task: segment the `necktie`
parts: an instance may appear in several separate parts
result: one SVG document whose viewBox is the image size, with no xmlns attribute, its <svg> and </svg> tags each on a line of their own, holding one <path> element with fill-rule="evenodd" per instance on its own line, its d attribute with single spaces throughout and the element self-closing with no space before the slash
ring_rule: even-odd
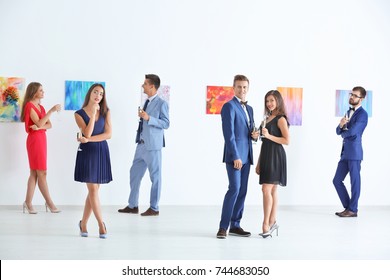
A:
<svg viewBox="0 0 390 280">
<path fill-rule="evenodd" d="M 246 106 L 248 102 L 249 101 L 240 101 L 241 105 L 242 105 Z"/>
<path fill-rule="evenodd" d="M 136 143 L 139 143 L 141 139 L 140 138 L 141 132 L 142 134 L 143 126 L 143 119 L 141 118 L 140 117 L 139 124 L 136 137 Z M 149 103 L 149 99 L 147 99 L 143 107 L 143 111 L 145 111 Z"/>
<path fill-rule="evenodd" d="M 352 111 L 355 111 L 355 107 L 350 107 L 351 112 Z"/>
</svg>

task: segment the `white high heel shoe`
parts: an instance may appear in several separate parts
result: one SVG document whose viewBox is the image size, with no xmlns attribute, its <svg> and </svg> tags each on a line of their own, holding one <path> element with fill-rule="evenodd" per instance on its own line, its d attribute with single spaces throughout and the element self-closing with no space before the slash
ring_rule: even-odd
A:
<svg viewBox="0 0 390 280">
<path fill-rule="evenodd" d="M 51 213 L 59 213 L 62 211 L 57 208 L 53 209 L 49 207 L 47 203 L 45 201 L 46 212 L 48 212 L 48 208 L 49 209 Z"/>
<path fill-rule="evenodd" d="M 26 202 L 24 202 L 23 205 L 23 212 L 24 214 L 26 209 L 27 210 L 29 214 L 36 214 L 39 213 L 32 208 L 31 209 L 28 207 Z"/>
</svg>

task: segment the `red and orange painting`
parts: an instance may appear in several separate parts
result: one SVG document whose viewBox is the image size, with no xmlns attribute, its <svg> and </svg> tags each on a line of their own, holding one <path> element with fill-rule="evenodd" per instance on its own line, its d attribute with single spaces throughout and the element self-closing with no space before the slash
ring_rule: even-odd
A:
<svg viewBox="0 0 390 280">
<path fill-rule="evenodd" d="M 229 86 L 207 86 L 206 108 L 206 114 L 220 114 L 221 112 L 222 107 L 224 104 L 232 99 L 234 95 L 233 87 Z"/>
</svg>

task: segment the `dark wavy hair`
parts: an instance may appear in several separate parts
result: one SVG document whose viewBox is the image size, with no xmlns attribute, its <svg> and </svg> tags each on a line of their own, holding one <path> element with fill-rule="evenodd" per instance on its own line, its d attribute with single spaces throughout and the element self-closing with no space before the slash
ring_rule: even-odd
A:
<svg viewBox="0 0 390 280">
<path fill-rule="evenodd" d="M 285 117 L 288 123 L 288 120 L 285 107 L 285 106 L 283 98 L 278 90 L 271 90 L 267 92 L 264 99 L 264 112 L 267 112 L 268 110 L 268 109 L 266 105 L 266 101 L 269 96 L 273 96 L 275 98 L 276 102 L 275 116 L 281 115 Z"/>
<path fill-rule="evenodd" d="M 105 89 L 103 85 L 98 83 L 94 83 L 89 89 L 85 97 L 84 103 L 82 107 L 83 108 L 87 106 L 90 99 L 90 96 L 95 87 L 101 87 L 103 90 L 103 97 L 99 103 L 100 109 L 99 111 L 101 116 L 105 117 L 109 109 L 107 105 L 106 98 L 106 93 Z"/>
</svg>

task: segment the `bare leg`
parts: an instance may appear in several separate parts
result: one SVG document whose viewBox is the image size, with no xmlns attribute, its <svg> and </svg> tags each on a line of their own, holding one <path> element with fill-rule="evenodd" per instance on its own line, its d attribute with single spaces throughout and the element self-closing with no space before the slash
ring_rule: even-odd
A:
<svg viewBox="0 0 390 280">
<path fill-rule="evenodd" d="M 264 184 L 262 185 L 263 199 L 263 209 L 264 215 L 262 228 L 263 232 L 264 233 L 270 230 L 270 219 L 272 210 L 273 202 L 272 190 L 274 185 L 270 184 Z"/>
<path fill-rule="evenodd" d="M 269 224 L 271 226 L 276 222 L 276 218 L 278 202 L 277 185 L 274 185 L 271 192 L 272 198 L 273 204 L 272 202 L 272 207 L 270 215 Z"/>
<path fill-rule="evenodd" d="M 90 203 L 89 194 L 88 194 L 86 198 L 84 210 L 83 215 L 81 222 L 81 231 L 83 232 L 87 232 L 87 224 L 89 219 L 92 212 L 92 208 Z"/>
<path fill-rule="evenodd" d="M 88 204 L 88 203 L 86 203 L 86 207 L 84 211 L 88 211 L 88 209 L 86 208 L 90 207 L 94 215 L 97 220 L 99 227 L 99 233 L 102 234 L 106 233 L 106 230 L 103 222 L 101 209 L 99 195 L 98 193 L 100 185 L 99 184 L 87 183 L 88 191 L 88 195 L 87 200 L 88 198 L 89 204 L 89 206 L 87 206 Z"/>
<path fill-rule="evenodd" d="M 46 170 L 37 170 L 38 180 L 38 184 L 40 191 L 42 194 L 48 206 L 51 210 L 57 210 L 57 208 L 54 204 L 52 200 L 50 195 L 46 178 L 47 172 Z"/>
<path fill-rule="evenodd" d="M 28 179 L 27 186 L 27 190 L 26 197 L 25 201 L 29 209 L 33 210 L 32 203 L 32 201 L 34 193 L 36 187 L 37 179 L 37 174 L 36 170 L 31 170 L 30 168 L 30 175 Z"/>
</svg>

